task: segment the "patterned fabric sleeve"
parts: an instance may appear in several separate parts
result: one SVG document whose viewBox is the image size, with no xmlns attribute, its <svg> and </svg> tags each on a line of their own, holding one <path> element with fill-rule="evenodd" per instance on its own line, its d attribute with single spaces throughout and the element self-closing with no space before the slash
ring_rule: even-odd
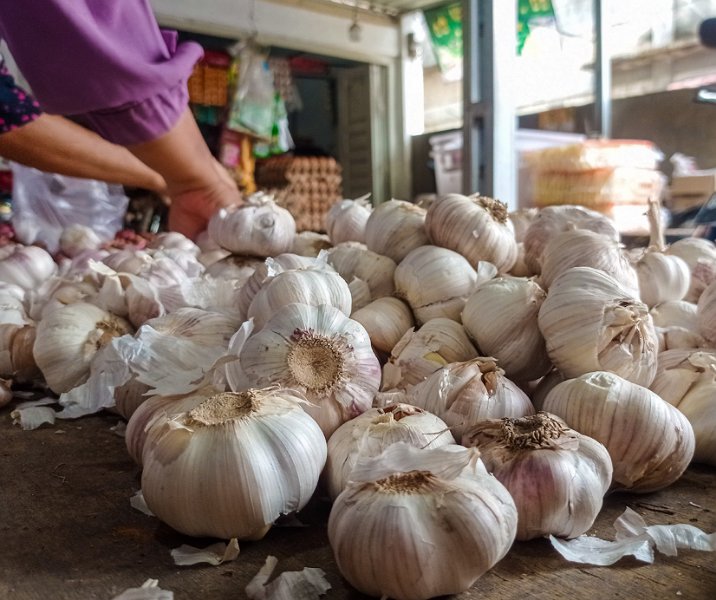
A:
<svg viewBox="0 0 716 600">
<path fill-rule="evenodd" d="M 16 85 L 13 78 L 4 65 L 0 63 L 0 135 L 18 128 L 35 120 L 42 113 L 39 105 L 35 99 Z"/>
</svg>

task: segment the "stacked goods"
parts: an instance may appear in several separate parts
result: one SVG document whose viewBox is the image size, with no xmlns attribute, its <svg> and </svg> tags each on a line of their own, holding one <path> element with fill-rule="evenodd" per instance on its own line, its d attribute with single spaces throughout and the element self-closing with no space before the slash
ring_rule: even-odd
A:
<svg viewBox="0 0 716 600">
<path fill-rule="evenodd" d="M 637 140 L 588 140 L 581 143 L 527 153 L 526 159 L 534 175 L 534 201 L 536 206 L 541 207 L 556 205 L 581 205 L 608 215 L 616 222 L 618 230 L 625 234 L 640 235 L 648 233 L 648 222 L 645 215 L 648 198 L 659 196 L 664 184 L 664 177 L 657 169 L 659 154 L 650 142 Z"/>
<path fill-rule="evenodd" d="M 342 179 L 340 165 L 331 157 L 300 157 L 280 156 L 262 160 L 257 164 L 256 181 L 259 188 L 274 196 L 276 203 L 290 211 L 295 218 L 298 231 L 323 231 L 326 214 L 332 205 L 342 198 L 341 191 Z"/>
</svg>

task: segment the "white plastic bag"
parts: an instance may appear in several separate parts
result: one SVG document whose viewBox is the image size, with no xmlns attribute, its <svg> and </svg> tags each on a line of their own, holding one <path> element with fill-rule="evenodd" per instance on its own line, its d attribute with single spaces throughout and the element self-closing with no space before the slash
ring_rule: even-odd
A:
<svg viewBox="0 0 716 600">
<path fill-rule="evenodd" d="M 41 241 L 52 255 L 59 249 L 59 239 L 64 228 L 75 223 L 91 227 L 102 241 L 110 240 L 122 227 L 128 201 L 121 185 L 109 184 L 93 180 L 76 178 L 43 172 L 36 169 L 12 163 L 13 177 L 13 190 L 12 199 L 13 213 L 12 222 L 18 240 L 26 245 Z"/>
</svg>

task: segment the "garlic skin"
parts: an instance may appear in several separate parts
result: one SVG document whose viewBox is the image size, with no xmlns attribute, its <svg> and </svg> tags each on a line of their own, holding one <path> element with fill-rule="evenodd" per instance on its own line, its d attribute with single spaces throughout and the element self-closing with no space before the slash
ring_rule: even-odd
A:
<svg viewBox="0 0 716 600">
<path fill-rule="evenodd" d="M 472 360 L 448 364 L 432 374 L 424 381 L 415 385 L 406 391 L 406 401 L 436 415 L 445 421 L 457 440 L 461 439 L 465 431 L 481 421 L 488 419 L 508 417 L 521 417 L 533 414 L 534 409 L 527 395 L 515 384 L 504 376 L 504 372 L 491 357 L 479 357 Z"/>
<path fill-rule="evenodd" d="M 650 312 L 655 326 L 664 328 L 673 327 L 680 327 L 693 330 L 697 330 L 697 304 L 681 300 L 661 303 L 651 308 Z"/>
<path fill-rule="evenodd" d="M 392 297 L 382 297 L 353 312 L 350 317 L 364 326 L 374 347 L 384 353 L 390 353 L 406 332 L 412 328 L 415 324 L 412 311 L 406 303 L 398 298 Z"/>
<path fill-rule="evenodd" d="M 426 210 L 406 201 L 394 199 L 377 205 L 371 214 L 366 224 L 365 231 L 365 242 L 368 249 L 378 254 L 385 255 L 398 264 L 411 250 L 429 243 L 425 227 Z"/>
<path fill-rule="evenodd" d="M 303 231 L 296 234 L 291 250 L 292 253 L 309 257 L 317 257 L 322 250 L 327 250 L 332 247 L 332 243 L 327 235 L 311 231 Z"/>
<path fill-rule="evenodd" d="M 652 492 L 666 487 L 676 481 L 686 469 L 694 454 L 695 442 L 693 429 L 684 415 L 649 389 L 628 381 L 613 373 L 598 371 L 564 381 L 553 388 L 545 400 L 543 410 L 561 417 L 570 427 L 602 443 L 608 450 L 614 469 L 611 489 L 642 493 Z"/>
<path fill-rule="evenodd" d="M 370 338 L 362 325 L 350 319 L 339 310 L 326 304 L 315 306 L 293 303 L 280 308 L 260 331 L 248 338 L 238 359 L 250 386 L 257 387 L 277 385 L 300 391 L 311 404 L 304 406 L 304 410 L 316 420 L 327 438 L 344 422 L 362 413 L 370 407 L 380 384 L 381 374 L 380 366 L 371 346 Z"/>
<path fill-rule="evenodd" d="M 401 441 L 417 448 L 435 448 L 456 443 L 447 426 L 441 419 L 423 409 L 406 404 L 397 403 L 380 408 L 372 408 L 355 418 L 343 424 L 333 433 L 328 441 L 328 456 L 324 473 L 329 495 L 333 501 L 346 486 L 357 461 L 364 457 L 377 457 L 390 445 Z"/>
<path fill-rule="evenodd" d="M 38 324 L 33 354 L 36 362 L 51 389 L 56 393 L 64 393 L 81 384 L 88 378 L 92 359 L 98 350 L 114 338 L 131 332 L 131 326 L 127 321 L 91 304 L 82 301 L 56 309 L 46 315 Z"/>
<path fill-rule="evenodd" d="M 509 213 L 509 217 L 514 229 L 515 240 L 519 243 L 523 242 L 529 227 L 538 217 L 541 209 L 535 208 L 522 208 Z"/>
<path fill-rule="evenodd" d="M 102 260 L 102 263 L 118 273 L 129 273 L 137 275 L 145 271 L 152 261 L 152 257 L 148 252 L 141 250 L 127 249 L 113 252 Z"/>
<path fill-rule="evenodd" d="M 380 457 L 361 459 L 353 473 L 353 479 L 333 504 L 328 523 L 328 538 L 341 573 L 353 587 L 370 596 L 407 600 L 421 600 L 465 591 L 507 553 L 514 539 L 517 521 L 516 507 L 505 487 L 487 473 L 474 452 L 458 446 L 446 446 L 432 450 L 419 450 L 402 443 L 390 445 Z"/>
<path fill-rule="evenodd" d="M 17 285 L 0 282 L 0 378 L 11 378 L 21 383 L 32 381 L 42 375 L 37 367 L 32 352 L 36 332 L 34 323 L 26 314 L 23 302 L 25 291 Z"/>
<path fill-rule="evenodd" d="M 254 273 L 259 266 L 264 264 L 264 261 L 255 257 L 251 257 L 232 254 L 211 264 L 206 270 L 206 274 L 215 278 L 232 279 L 240 281 L 243 285 Z"/>
<path fill-rule="evenodd" d="M 689 290 L 691 279 L 691 274 L 688 266 L 682 259 L 677 256 L 665 254 L 659 251 L 651 251 L 647 250 L 634 266 L 638 275 L 640 296 L 641 300 L 651 308 L 665 302 L 682 300 Z"/>
<path fill-rule="evenodd" d="M 251 196 L 246 204 L 232 210 L 220 209 L 209 221 L 207 229 L 211 238 L 219 245 L 235 254 L 268 257 L 291 251 L 296 233 L 295 220 L 289 211 L 281 207 L 268 197 L 255 197 Z"/>
<path fill-rule="evenodd" d="M 301 397 L 291 390 L 248 390 L 239 394 L 226 392 L 210 397 L 193 409 L 153 426 L 143 452 L 142 492 L 149 508 L 163 521 L 176 530 L 187 535 L 260 540 L 280 515 L 299 510 L 307 503 L 315 489 L 326 458 L 326 442 L 318 426 L 300 407 Z"/>
<path fill-rule="evenodd" d="M 485 467 L 507 488 L 516 504 L 518 515 L 517 539 L 522 541 L 550 535 L 566 538 L 577 537 L 591 528 L 602 507 L 603 499 L 611 484 L 613 469 L 608 451 L 601 443 L 570 428 L 559 417 L 542 412 L 518 419 L 486 420 L 466 432 L 462 440 L 464 446 L 478 448 Z"/>
<path fill-rule="evenodd" d="M 0 247 L 0 282 L 16 285 L 27 291 L 37 288 L 57 272 L 57 266 L 49 253 L 37 246 L 24 246 L 19 245 Z"/>
<path fill-rule="evenodd" d="M 141 404 L 143 404 L 147 399 L 146 393 L 150 391 L 150 386 L 141 382 L 134 375 L 130 380 L 122 385 L 115 388 L 114 392 L 115 404 L 114 411 L 128 421 Z"/>
<path fill-rule="evenodd" d="M 525 256 L 524 243 L 520 242 L 518 244 L 518 252 L 516 261 L 508 273 L 515 277 L 530 277 L 536 274 L 526 265 Z"/>
<path fill-rule="evenodd" d="M 697 316 L 698 332 L 710 343 L 711 347 L 716 348 L 716 279 L 704 290 L 699 299 L 697 307 Z"/>
<path fill-rule="evenodd" d="M 201 252 L 201 248 L 186 236 L 176 231 L 161 232 L 147 244 L 147 248 L 166 250 L 178 250 L 189 253 L 197 258 Z"/>
<path fill-rule="evenodd" d="M 500 273 L 508 272 L 513 266 L 518 256 L 517 244 L 505 204 L 489 197 L 476 195 L 468 197 L 458 194 L 448 194 L 432 204 L 427 213 L 425 228 L 432 243 L 455 251 L 464 256 L 471 264 L 476 265 L 480 261 L 487 261 L 495 265 Z"/>
<path fill-rule="evenodd" d="M 417 330 L 409 329 L 392 350 L 390 358 L 384 366 L 381 390 L 385 391 L 397 388 L 405 388 L 417 384 L 442 367 L 450 363 L 469 360 L 478 356 L 477 351 L 470 341 L 462 325 L 450 319 L 444 318 L 437 318 L 429 320 Z"/>
<path fill-rule="evenodd" d="M 354 200 L 345 199 L 335 203 L 329 210 L 326 215 L 325 225 L 327 234 L 332 244 L 337 245 L 347 241 L 365 242 L 365 231 L 367 222 L 371 214 L 372 209 L 368 200 L 368 195 Z"/>
<path fill-rule="evenodd" d="M 327 261 L 341 276 L 349 284 L 357 278 L 366 283 L 369 290 L 371 300 L 392 295 L 395 289 L 394 282 L 394 273 L 396 269 L 396 263 L 389 257 L 370 251 L 363 245 L 356 242 L 344 242 L 327 251 Z"/>
<path fill-rule="evenodd" d="M 102 241 L 93 229 L 85 225 L 79 224 L 74 224 L 63 229 L 59 239 L 59 248 L 62 253 L 71 258 L 75 257 L 87 250 L 96 250 L 101 247 Z"/>
<path fill-rule="evenodd" d="M 553 363 L 566 377 L 571 378 L 594 371 L 607 370 L 640 385 L 648 386 L 656 375 L 658 344 L 658 338 L 646 305 L 636 299 L 614 279 L 602 271 L 587 267 L 575 267 L 560 275 L 552 285 L 538 314 L 538 324 L 546 342 L 547 351 Z"/>
<path fill-rule="evenodd" d="M 666 249 L 666 254 L 679 257 L 687 263 L 691 272 L 690 288 L 684 299 L 691 302 L 697 302 L 704 289 L 716 280 L 716 245 L 711 241 L 701 238 L 684 238 L 673 243 Z"/>
<path fill-rule="evenodd" d="M 538 325 L 538 314 L 547 294 L 535 281 L 526 278 L 500 277 L 481 284 L 468 299 L 462 313 L 462 322 L 467 332 L 484 355 L 495 357 L 507 376 L 516 381 L 526 381 L 538 379 L 547 373 L 552 366 L 547 352 L 544 339 Z"/>
<path fill-rule="evenodd" d="M 689 350 L 670 350 L 659 354 L 659 371 L 650 388 L 654 392 L 685 415 L 693 428 L 695 437 L 695 450 L 693 458 L 694 462 L 716 465 L 716 352 Z"/>
<path fill-rule="evenodd" d="M 463 256 L 446 248 L 427 245 L 412 250 L 400 263 L 395 270 L 394 278 L 395 284 L 395 295 L 406 300 L 411 305 L 417 324 L 421 325 L 433 318 L 444 317 L 459 322 L 461 313 L 467 299 L 474 290 L 477 282 L 477 273 Z"/>
<path fill-rule="evenodd" d="M 537 411 L 543 411 L 544 401 L 551 390 L 557 385 L 567 379 L 556 369 L 552 369 L 549 373 L 539 380 L 535 387 L 530 394 L 531 401 L 534 407 Z"/>
</svg>

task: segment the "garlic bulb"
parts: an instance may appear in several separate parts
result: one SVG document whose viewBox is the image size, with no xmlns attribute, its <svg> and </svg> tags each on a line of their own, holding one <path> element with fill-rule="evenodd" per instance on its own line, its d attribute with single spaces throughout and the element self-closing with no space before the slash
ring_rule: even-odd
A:
<svg viewBox="0 0 716 600">
<path fill-rule="evenodd" d="M 160 249 L 167 250 L 171 249 L 186 252 L 198 258 L 201 251 L 198 245 L 181 233 L 174 231 L 160 233 L 148 243 L 147 247 L 153 249 Z"/>
<path fill-rule="evenodd" d="M 367 195 L 355 200 L 345 199 L 335 203 L 329 210 L 326 215 L 325 227 L 330 241 L 334 245 L 349 241 L 364 242 L 366 225 L 371 213 L 371 208 Z"/>
<path fill-rule="evenodd" d="M 132 376 L 129 381 L 115 388 L 114 393 L 115 403 L 114 412 L 122 416 L 125 420 L 129 420 L 140 405 L 144 403 L 147 399 L 146 393 L 150 391 L 150 386 L 139 381 L 136 376 Z"/>
<path fill-rule="evenodd" d="M 206 270 L 206 274 L 214 278 L 233 279 L 245 283 L 254 273 L 259 266 L 265 263 L 259 258 L 236 255 L 232 254 L 211 264 Z"/>
<path fill-rule="evenodd" d="M 651 308 L 650 312 L 655 326 L 664 328 L 673 327 L 680 327 L 695 330 L 697 329 L 697 304 L 681 300 L 661 303 Z"/>
<path fill-rule="evenodd" d="M 549 373 L 539 380 L 536 386 L 530 394 L 531 401 L 534 407 L 537 411 L 543 411 L 544 401 L 551 390 L 566 379 L 557 369 L 552 369 Z"/>
<path fill-rule="evenodd" d="M 699 298 L 697 309 L 697 320 L 699 333 L 710 343 L 712 347 L 716 348 L 716 280 L 713 281 L 703 292 Z"/>
<path fill-rule="evenodd" d="M 355 418 L 343 424 L 333 433 L 328 441 L 328 456 L 325 469 L 325 477 L 329 495 L 334 500 L 345 487 L 358 460 L 364 457 L 374 457 L 380 455 L 389 445 L 400 442 L 405 442 L 417 448 L 435 448 L 456 443 L 445 423 L 436 416 L 417 407 L 398 403 L 379 408 L 372 408 Z"/>
<path fill-rule="evenodd" d="M 391 357 L 384 367 L 381 389 L 405 388 L 418 383 L 445 365 L 455 362 L 469 360 L 478 356 L 462 325 L 450 319 L 436 318 L 427 322 L 417 330 L 409 329 L 391 351 Z"/>
<path fill-rule="evenodd" d="M 315 489 L 326 458 L 326 442 L 318 426 L 301 408 L 301 399 L 295 391 L 280 390 L 248 390 L 239 394 L 226 392 L 211 397 L 192 409 L 154 426 L 143 452 L 142 492 L 149 508 L 163 521 L 178 531 L 187 535 L 260 540 L 280 515 L 299 510 L 307 503 Z"/>
<path fill-rule="evenodd" d="M 416 322 L 420 325 L 433 318 L 444 317 L 458 322 L 467 297 L 475 290 L 477 273 L 463 256 L 446 248 L 427 245 L 412 250 L 400 263 L 395 270 L 394 278 L 397 296 L 406 300 L 414 311 Z"/>
<path fill-rule="evenodd" d="M 655 327 L 659 343 L 659 352 L 676 349 L 685 349 L 708 348 L 710 343 L 695 331 L 680 327 L 673 327 L 663 328 Z"/>
<path fill-rule="evenodd" d="M 534 409 L 527 395 L 515 384 L 504 376 L 504 371 L 498 366 L 493 358 L 479 357 L 472 360 L 448 364 L 408 390 L 406 394 L 406 401 L 436 415 L 445 421 L 457 440 L 461 439 L 465 431 L 482 420 L 507 417 L 521 417 L 533 414 Z"/>
<path fill-rule="evenodd" d="M 59 239 L 59 247 L 61 252 L 67 256 L 72 258 L 87 250 L 98 250 L 102 244 L 102 241 L 93 229 L 85 225 L 79 224 L 74 224 L 63 229 Z"/>
<path fill-rule="evenodd" d="M 327 251 L 327 261 L 344 279 L 349 284 L 355 279 L 359 279 L 367 284 L 372 299 L 393 295 L 394 289 L 394 273 L 397 265 L 392 259 L 369 250 L 363 245 L 356 242 L 344 242 Z"/>
<path fill-rule="evenodd" d="M 495 265 L 499 272 L 508 272 L 517 260 L 517 246 L 512 225 L 509 219 L 505 204 L 491 198 L 477 195 L 468 197 L 457 194 L 448 194 L 431 205 L 426 217 L 425 228 L 432 243 L 455 251 L 467 258 L 474 266 L 480 261 L 487 261 Z"/>
<path fill-rule="evenodd" d="M 373 298 L 368 285 L 365 281 L 355 278 L 347 284 L 351 295 L 351 311 L 355 311 L 368 305 Z"/>
<path fill-rule="evenodd" d="M 696 302 L 705 288 L 716 280 L 716 245 L 708 240 L 700 238 L 685 238 L 672 243 L 665 252 L 669 255 L 678 256 L 687 263 L 691 272 L 691 282 L 689 290 L 684 299 L 691 302 Z"/>
<path fill-rule="evenodd" d="M 587 230 L 573 230 L 560 233 L 554 236 L 544 248 L 541 259 L 541 273 L 540 282 L 547 291 L 557 277 L 571 268 L 576 267 L 589 267 L 603 271 L 612 277 L 635 298 L 639 298 L 639 280 L 636 272 L 618 243 L 600 234 Z"/>
<path fill-rule="evenodd" d="M 507 488 L 516 504 L 518 516 L 517 540 L 527 540 L 550 535 L 567 538 L 577 537 L 590 529 L 601 509 L 604 496 L 611 484 L 613 468 L 608 451 L 601 443 L 570 428 L 558 417 L 542 412 L 523 418 L 483 421 L 465 433 L 462 445 L 478 448 L 486 468 Z"/>
<path fill-rule="evenodd" d="M 12 382 L 11 380 L 4 379 L 0 378 L 0 408 L 4 407 L 12 401 L 13 396 L 11 388 Z"/>
<path fill-rule="evenodd" d="M 644 493 L 664 488 L 677 480 L 686 469 L 693 456 L 695 443 L 693 429 L 684 415 L 647 388 L 628 381 L 613 373 L 598 371 L 559 383 L 548 395 L 542 409 L 560 417 L 572 428 L 604 444 L 612 460 L 613 476 L 612 489 Z"/>
<path fill-rule="evenodd" d="M 147 252 L 142 250 L 127 249 L 114 252 L 102 260 L 102 263 L 118 273 L 129 273 L 137 275 L 143 272 L 145 272 L 152 260 L 151 255 Z"/>
<path fill-rule="evenodd" d="M 0 282 L 16 285 L 25 290 L 34 290 L 57 272 L 57 266 L 49 253 L 36 246 L 13 245 L 0 248 Z"/>
<path fill-rule="evenodd" d="M 351 481 L 333 504 L 328 523 L 328 538 L 340 571 L 353 587 L 370 596 L 408 600 L 421 600 L 465 591 L 508 552 L 516 533 L 517 515 L 514 503 L 504 486 L 488 473 L 473 451 L 457 446 L 446 446 L 431 450 L 419 450 L 404 444 L 393 444 L 379 457 L 362 459 L 354 470 Z"/>
<path fill-rule="evenodd" d="M 535 281 L 524 278 L 501 277 L 482 283 L 468 299 L 462 313 L 462 321 L 465 328 L 483 354 L 495 357 L 507 376 L 517 381 L 527 381 L 537 379 L 547 373 L 551 367 L 551 362 L 547 354 L 544 338 L 539 330 L 537 316 L 546 296 L 545 292 Z"/>
<path fill-rule="evenodd" d="M 398 264 L 411 250 L 429 243 L 425 228 L 425 210 L 415 205 L 405 201 L 394 199 L 378 205 L 371 214 L 366 224 L 365 231 L 365 243 L 370 251 L 387 256 Z"/>
<path fill-rule="evenodd" d="M 658 341 L 654 327 L 646 305 L 635 299 L 614 279 L 602 271 L 587 267 L 575 267 L 560 275 L 552 285 L 538 315 L 539 327 L 545 339 L 548 354 L 556 367 L 569 379 L 592 371 L 609 370 L 639 385 L 649 386 L 655 375 L 657 363 Z"/>
<path fill-rule="evenodd" d="M 517 244 L 518 248 L 517 258 L 514 264 L 508 273 L 513 276 L 518 277 L 529 277 L 536 274 L 526 265 L 525 256 L 524 243 L 520 242 Z"/>
<path fill-rule="evenodd" d="M 529 227 L 537 218 L 540 212 L 539 208 L 524 208 L 508 213 L 513 226 L 515 238 L 518 243 L 522 243 Z"/>
<path fill-rule="evenodd" d="M 655 393 L 675 407 L 686 416 L 694 430 L 695 444 L 694 461 L 716 465 L 716 352 L 708 352 L 693 350 L 671 350 L 659 354 L 659 372 L 649 388 Z"/>
<path fill-rule="evenodd" d="M 406 332 L 414 326 L 413 314 L 408 305 L 400 299 L 392 297 L 382 297 L 373 301 L 364 307 L 354 311 L 351 315 L 352 319 L 362 324 L 368 333 L 374 347 L 381 352 L 390 353 Z"/>
<path fill-rule="evenodd" d="M 89 303 L 78 302 L 57 309 L 46 315 L 37 326 L 37 331 L 33 353 L 36 362 L 43 374 L 49 387 L 56 393 L 66 392 L 84 382 L 89 375 L 91 361 L 96 352 L 115 337 L 130 333 L 131 327 L 125 320 Z"/>
<path fill-rule="evenodd" d="M 262 387 L 276 384 L 301 391 L 312 405 L 304 405 L 304 410 L 314 418 L 327 437 L 343 423 L 370 408 L 380 383 L 381 375 L 380 365 L 372 350 L 369 337 L 362 325 L 350 319 L 338 309 L 326 304 L 315 306 L 303 304 L 289 304 L 276 311 L 265 327 L 247 340 L 240 355 L 240 364 L 250 386 Z"/>
<path fill-rule="evenodd" d="M 332 246 L 331 242 L 327 235 L 311 231 L 303 231 L 296 234 L 291 250 L 291 252 L 302 256 L 317 257 L 320 251 L 330 249 Z"/>
<path fill-rule="evenodd" d="M 562 205 L 546 207 L 540 210 L 534 221 L 530 224 L 524 235 L 525 263 L 532 273 L 539 274 L 541 270 L 542 253 L 548 242 L 559 233 L 574 229 L 589 230 L 603 235 L 616 242 L 620 241 L 620 236 L 613 222 L 603 214 L 580 206 Z"/>
<path fill-rule="evenodd" d="M 29 382 L 41 376 L 34 359 L 32 352 L 36 333 L 35 325 L 25 312 L 23 301 L 25 294 L 24 290 L 18 286 L 0 282 L 0 378 L 11 378 L 21 383 Z"/>
<path fill-rule="evenodd" d="M 678 256 L 665 254 L 659 251 L 647 250 L 635 266 L 638 277 L 640 296 L 641 300 L 650 307 L 669 301 L 679 301 L 686 295 L 690 287 L 691 277 L 688 265 Z"/>
<path fill-rule="evenodd" d="M 236 254 L 268 257 L 291 251 L 296 231 L 295 220 L 289 211 L 279 206 L 270 197 L 251 197 L 246 204 L 233 210 L 221 209 L 208 221 L 208 232 L 212 239 L 222 247 Z"/>
</svg>

